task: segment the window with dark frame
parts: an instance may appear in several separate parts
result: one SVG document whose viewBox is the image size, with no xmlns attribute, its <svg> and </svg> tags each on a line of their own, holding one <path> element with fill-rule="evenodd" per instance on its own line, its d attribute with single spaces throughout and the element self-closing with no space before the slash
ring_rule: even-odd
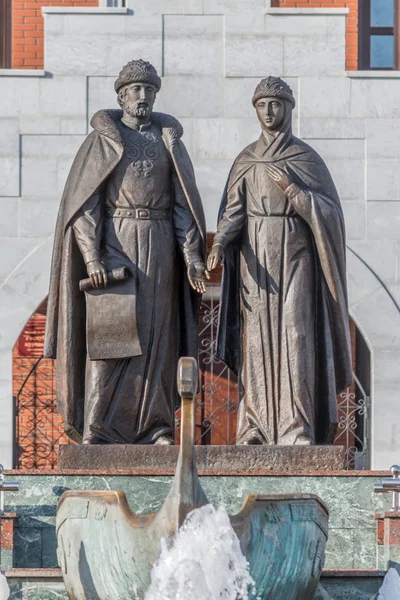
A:
<svg viewBox="0 0 400 600">
<path fill-rule="evenodd" d="M 359 70 L 388 70 L 400 68 L 399 44 L 399 16 L 400 0 L 359 0 Z"/>
<path fill-rule="evenodd" d="M 11 0 L 0 0 L 0 68 L 11 68 Z"/>
</svg>

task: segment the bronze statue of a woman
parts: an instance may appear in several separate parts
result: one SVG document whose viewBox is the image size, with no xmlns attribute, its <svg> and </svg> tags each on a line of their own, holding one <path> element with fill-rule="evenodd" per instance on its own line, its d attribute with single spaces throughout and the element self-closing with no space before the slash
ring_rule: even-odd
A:
<svg viewBox="0 0 400 600">
<path fill-rule="evenodd" d="M 309 146 L 292 135 L 292 111 L 296 103 L 290 88 L 281 78 L 269 77 L 259 82 L 252 99 L 262 128 L 261 137 L 242 151 L 233 163 L 220 208 L 218 228 L 208 260 L 208 270 L 214 269 L 220 260 L 224 263 L 218 342 L 218 354 L 240 378 L 240 400 L 237 437 L 237 444 L 309 445 L 332 442 L 337 428 L 336 394 L 351 384 L 352 378 L 345 263 L 345 225 L 340 200 L 329 172 L 321 157 Z"/>
</svg>

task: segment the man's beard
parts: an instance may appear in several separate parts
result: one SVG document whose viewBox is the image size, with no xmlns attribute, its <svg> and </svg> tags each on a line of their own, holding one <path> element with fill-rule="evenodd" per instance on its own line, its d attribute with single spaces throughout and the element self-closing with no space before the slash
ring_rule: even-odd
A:
<svg viewBox="0 0 400 600">
<path fill-rule="evenodd" d="M 132 103 L 127 103 L 124 105 L 124 109 L 129 116 L 137 118 L 145 118 L 150 115 L 151 110 L 149 105 L 146 101 L 140 100 L 141 101 L 136 101 Z"/>
</svg>

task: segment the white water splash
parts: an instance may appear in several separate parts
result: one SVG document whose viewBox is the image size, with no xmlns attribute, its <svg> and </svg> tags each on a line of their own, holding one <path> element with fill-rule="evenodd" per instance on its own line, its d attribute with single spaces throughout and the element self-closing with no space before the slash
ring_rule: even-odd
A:
<svg viewBox="0 0 400 600">
<path fill-rule="evenodd" d="M 400 577 L 396 569 L 392 568 L 388 570 L 386 575 L 382 586 L 379 591 L 378 600 L 400 600 Z"/>
<path fill-rule="evenodd" d="M 161 554 L 152 572 L 152 583 L 145 596 L 145 600 L 206 600 L 249 600 L 248 589 L 254 589 L 254 582 L 249 573 L 248 564 L 241 551 L 239 541 L 230 523 L 226 510 L 222 506 L 216 510 L 212 505 L 207 505 L 190 513 L 175 538 L 167 542 L 162 539 Z"/>
<path fill-rule="evenodd" d="M 10 595 L 10 590 L 7 581 L 6 577 L 0 572 L 0 600 L 8 600 Z"/>
</svg>

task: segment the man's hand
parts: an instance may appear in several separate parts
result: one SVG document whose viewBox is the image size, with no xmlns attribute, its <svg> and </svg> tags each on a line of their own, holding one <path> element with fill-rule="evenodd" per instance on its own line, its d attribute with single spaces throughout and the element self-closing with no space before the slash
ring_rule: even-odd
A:
<svg viewBox="0 0 400 600">
<path fill-rule="evenodd" d="M 272 164 L 267 164 L 266 169 L 269 176 L 285 191 L 293 182 L 291 178 L 286 172 Z"/>
<path fill-rule="evenodd" d="M 91 281 L 93 286 L 95 289 L 99 288 L 103 288 L 107 287 L 108 279 L 106 270 L 103 264 L 99 260 L 89 261 L 86 266 L 88 275 Z"/>
<path fill-rule="evenodd" d="M 206 289 L 205 277 L 210 280 L 210 276 L 208 272 L 204 263 L 199 261 L 188 264 L 187 269 L 188 278 L 191 286 L 194 290 L 201 294 L 205 293 Z"/>
<path fill-rule="evenodd" d="M 207 261 L 207 267 L 209 271 L 213 270 L 217 267 L 219 263 L 223 263 L 225 256 L 225 252 L 223 247 L 221 244 L 217 244 L 211 248 Z"/>
</svg>

